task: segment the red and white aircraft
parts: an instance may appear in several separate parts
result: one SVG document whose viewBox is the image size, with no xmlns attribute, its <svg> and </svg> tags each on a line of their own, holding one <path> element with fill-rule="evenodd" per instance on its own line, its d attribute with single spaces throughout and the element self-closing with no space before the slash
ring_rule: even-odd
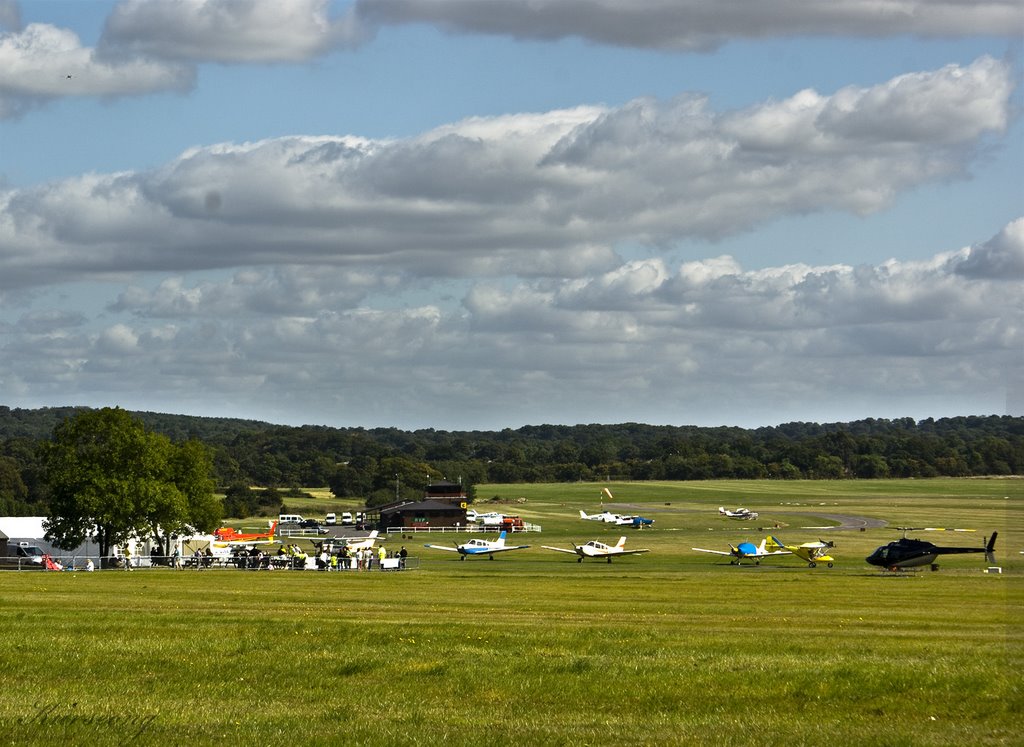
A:
<svg viewBox="0 0 1024 747">
<path fill-rule="evenodd" d="M 575 554 L 579 556 L 577 562 L 582 562 L 584 558 L 606 558 L 608 563 L 611 563 L 613 557 L 633 554 L 648 553 L 648 549 L 625 550 L 625 543 L 627 538 L 623 535 L 616 545 L 612 546 L 596 540 L 591 541 L 583 545 L 573 545 L 573 550 L 547 546 L 541 546 L 545 549 L 564 553 Z"/>
</svg>

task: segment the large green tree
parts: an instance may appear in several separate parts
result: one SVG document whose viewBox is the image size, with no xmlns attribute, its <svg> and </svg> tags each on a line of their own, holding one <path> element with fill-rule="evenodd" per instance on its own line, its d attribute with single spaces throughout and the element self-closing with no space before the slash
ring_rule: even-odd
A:
<svg viewBox="0 0 1024 747">
<path fill-rule="evenodd" d="M 161 540 L 187 526 L 200 531 L 212 531 L 220 517 L 220 507 L 213 495 L 210 455 L 198 442 L 172 443 L 167 437 L 147 431 L 142 423 L 117 407 L 82 412 L 58 424 L 51 439 L 41 445 L 44 477 L 49 489 L 49 513 L 46 525 L 48 539 L 68 550 L 89 539 L 96 541 L 102 558 L 108 557 L 113 546 L 136 536 L 153 536 L 159 531 Z"/>
</svg>

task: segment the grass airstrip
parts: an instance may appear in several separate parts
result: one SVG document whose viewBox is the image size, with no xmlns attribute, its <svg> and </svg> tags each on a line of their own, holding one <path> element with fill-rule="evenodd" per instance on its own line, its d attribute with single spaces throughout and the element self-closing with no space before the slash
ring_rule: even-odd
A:
<svg viewBox="0 0 1024 747">
<path fill-rule="evenodd" d="M 541 525 L 544 531 L 517 536 L 532 548 L 484 560 L 424 550 L 423 543 L 465 541 L 466 535 L 390 537 L 386 546 L 406 545 L 418 562 L 414 570 L 387 573 L 145 569 L 137 572 L 0 573 L 0 742 L 14 744 L 154 744 L 595 745 L 599 744 L 774 745 L 1024 745 L 1022 684 L 1024 575 L 1024 480 L 639 483 L 479 486 L 477 502 Z M 986 534 L 999 530 L 996 556 L 1003 573 L 988 573 L 982 554 L 940 557 L 940 572 L 883 573 L 863 561 L 872 548 L 898 538 L 903 525 L 977 529 L 976 533 L 933 532 L 921 537 L 946 545 L 981 545 Z M 812 568 L 792 557 L 737 568 L 721 557 L 691 551 L 762 538 L 768 531 L 793 544 L 823 537 L 835 541 L 835 568 Z M 606 562 L 584 561 L 539 548 L 616 538 L 652 552 Z M 581 521 L 578 510 L 595 511 L 602 487 L 612 488 L 616 510 L 655 518 L 654 529 L 640 531 Z M 759 511 L 756 522 L 719 518 L 719 505 Z M 844 516 L 888 521 L 883 528 L 828 529 L 845 523 Z"/>
</svg>

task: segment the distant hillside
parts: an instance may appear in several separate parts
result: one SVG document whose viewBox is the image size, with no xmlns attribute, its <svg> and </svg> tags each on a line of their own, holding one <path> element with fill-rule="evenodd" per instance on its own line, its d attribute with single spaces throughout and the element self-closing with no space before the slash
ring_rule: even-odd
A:
<svg viewBox="0 0 1024 747">
<path fill-rule="evenodd" d="M 336 496 L 392 499 L 397 488 L 411 497 L 421 493 L 425 481 L 445 477 L 466 483 L 562 482 L 610 479 L 637 480 L 767 479 L 828 479 L 1002 475 L 1024 475 L 1024 417 L 974 416 L 937 419 L 868 419 L 846 423 L 789 423 L 767 428 L 656 426 L 641 424 L 535 425 L 497 431 L 445 431 L 430 429 L 295 427 L 241 419 L 135 412 L 146 427 L 176 440 L 195 439 L 207 444 L 213 453 L 217 482 L 222 486 L 304 487 L 329 485 Z M 48 438 L 60 421 L 86 408 L 71 407 L 30 409 L 0 407 L 0 461 L 0 474 L 19 474 L 32 500 L 43 500 L 35 454 L 37 443 Z M 10 495 L 22 494 L 25 488 L 16 485 Z M 5 500 L 4 485 L 0 479 L 0 501 Z"/>
</svg>

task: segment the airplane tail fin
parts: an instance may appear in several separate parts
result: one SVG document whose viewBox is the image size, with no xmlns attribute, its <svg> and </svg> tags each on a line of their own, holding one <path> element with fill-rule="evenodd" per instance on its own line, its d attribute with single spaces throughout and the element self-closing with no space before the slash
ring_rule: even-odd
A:
<svg viewBox="0 0 1024 747">
<path fill-rule="evenodd" d="M 726 514 L 726 510 L 724 506 L 720 506 L 718 510 L 719 514 L 723 514 L 722 515 Z"/>
<path fill-rule="evenodd" d="M 579 511 L 581 519 L 588 519 L 590 518 L 588 514 L 586 514 L 586 512 L 582 510 Z"/>
<path fill-rule="evenodd" d="M 375 539 L 379 536 L 379 531 L 377 530 L 373 530 L 369 535 L 370 540 L 371 539 Z"/>
<path fill-rule="evenodd" d="M 985 555 L 987 561 L 991 564 L 995 564 L 994 550 L 997 534 L 997 532 L 993 532 L 986 546 Z"/>
<path fill-rule="evenodd" d="M 499 535 L 497 542 L 498 547 L 504 546 L 507 534 L 507 530 L 502 530 Z"/>
<path fill-rule="evenodd" d="M 775 537 L 770 534 L 762 543 L 762 547 L 771 550 L 775 550 L 784 549 L 785 545 Z"/>
<path fill-rule="evenodd" d="M 625 536 L 620 537 L 620 538 L 615 546 L 617 548 L 623 548 L 626 542 L 627 537 Z"/>
</svg>

